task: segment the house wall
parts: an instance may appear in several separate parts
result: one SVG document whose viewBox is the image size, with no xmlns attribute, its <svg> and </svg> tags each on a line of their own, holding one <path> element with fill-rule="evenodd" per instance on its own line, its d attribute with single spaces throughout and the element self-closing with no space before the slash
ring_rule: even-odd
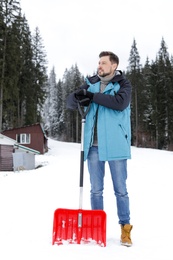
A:
<svg viewBox="0 0 173 260">
<path fill-rule="evenodd" d="M 1 145 L 0 143 L 0 171 L 13 171 L 13 155 L 12 157 L 13 150 L 13 146 L 11 145 Z"/>
<path fill-rule="evenodd" d="M 25 170 L 30 170 L 35 169 L 35 155 L 30 153 L 24 152 L 23 152 L 16 150 L 14 154 L 13 152 L 13 159 L 14 171 Z"/>
<path fill-rule="evenodd" d="M 30 144 L 22 144 L 22 145 L 27 147 L 38 151 L 42 154 L 44 154 L 47 146 L 47 140 L 46 140 L 41 127 L 40 124 L 35 124 L 37 125 L 25 126 L 27 127 L 16 128 L 9 130 L 7 130 L 3 131 L 3 134 L 15 140 L 16 140 L 16 134 L 25 134 L 29 133 L 31 135 Z"/>
</svg>

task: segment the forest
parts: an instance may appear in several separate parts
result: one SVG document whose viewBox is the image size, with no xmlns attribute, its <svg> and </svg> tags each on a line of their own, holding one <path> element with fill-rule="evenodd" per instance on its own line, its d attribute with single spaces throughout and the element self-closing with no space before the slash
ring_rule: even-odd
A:
<svg viewBox="0 0 173 260">
<path fill-rule="evenodd" d="M 19 0 L 0 0 L 0 101 L 0 132 L 6 129 L 28 125 L 40 122 L 42 123 L 49 137 L 62 141 L 69 142 L 80 142 L 81 117 L 78 111 L 66 110 L 66 99 L 68 94 L 81 86 L 86 78 L 81 73 L 77 64 L 73 64 L 70 69 L 65 70 L 62 79 L 57 79 L 54 66 L 48 76 L 47 69 L 48 62 L 45 49 L 39 28 L 36 28 L 32 35 L 26 18 L 22 13 Z M 140 55 L 137 48 L 137 41 L 133 39 L 128 59 L 128 65 L 127 70 L 123 72 L 127 79 L 129 79 L 132 85 L 131 114 L 132 137 L 131 144 L 134 146 L 168 150 L 173 151 L 173 63 L 173 59 L 172 55 L 168 53 L 168 48 L 163 37 L 160 44 L 160 49 L 156 51 L 156 57 L 154 61 L 147 57 L 144 66 L 140 61 Z"/>
</svg>

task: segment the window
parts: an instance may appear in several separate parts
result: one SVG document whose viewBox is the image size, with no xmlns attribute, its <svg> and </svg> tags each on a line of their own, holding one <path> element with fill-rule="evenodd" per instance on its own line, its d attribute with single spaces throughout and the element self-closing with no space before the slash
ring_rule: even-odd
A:
<svg viewBox="0 0 173 260">
<path fill-rule="evenodd" d="M 30 142 L 30 134 L 25 134 L 21 133 L 23 134 L 17 134 L 16 137 L 17 142 L 23 144 L 29 144 Z"/>
</svg>

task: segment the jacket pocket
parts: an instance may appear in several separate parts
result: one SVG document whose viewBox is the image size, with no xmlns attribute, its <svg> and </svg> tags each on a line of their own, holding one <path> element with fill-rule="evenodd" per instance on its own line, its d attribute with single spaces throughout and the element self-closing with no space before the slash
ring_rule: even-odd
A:
<svg viewBox="0 0 173 260">
<path fill-rule="evenodd" d="M 122 133 L 122 134 L 127 142 L 127 143 L 130 147 L 130 143 L 127 132 L 124 127 L 120 124 L 119 125 L 120 129 Z"/>
</svg>

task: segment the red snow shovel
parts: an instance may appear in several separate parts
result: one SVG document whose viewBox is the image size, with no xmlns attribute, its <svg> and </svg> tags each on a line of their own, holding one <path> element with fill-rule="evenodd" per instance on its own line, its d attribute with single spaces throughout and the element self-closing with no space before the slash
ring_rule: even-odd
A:
<svg viewBox="0 0 173 260">
<path fill-rule="evenodd" d="M 106 245 L 106 213 L 102 210 L 86 210 L 82 209 L 83 189 L 84 162 L 84 128 L 87 114 L 89 110 L 90 105 L 85 112 L 83 112 L 79 103 L 78 104 L 79 111 L 82 117 L 81 141 L 81 147 L 80 170 L 80 181 L 79 186 L 80 190 L 79 199 L 79 209 L 75 210 L 76 209 L 67 209 L 59 208 L 55 210 L 54 215 L 53 226 L 52 245 L 56 244 L 59 245 L 64 244 L 65 240 L 66 241 L 71 244 L 81 244 L 89 243 L 93 242 L 105 247 Z"/>
</svg>

